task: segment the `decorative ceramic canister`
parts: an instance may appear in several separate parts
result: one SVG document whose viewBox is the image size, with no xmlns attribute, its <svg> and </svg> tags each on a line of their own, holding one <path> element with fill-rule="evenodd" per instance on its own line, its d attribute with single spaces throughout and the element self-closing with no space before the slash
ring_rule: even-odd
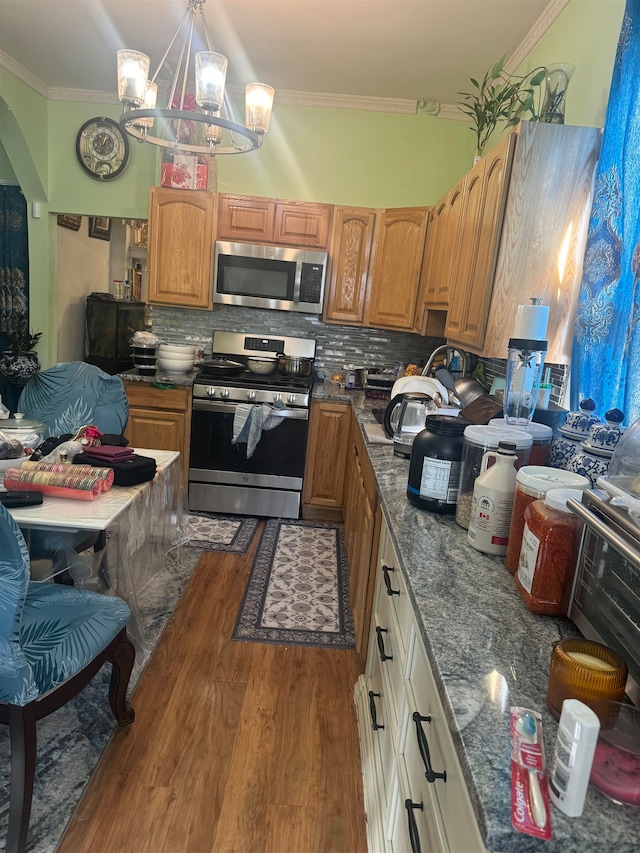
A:
<svg viewBox="0 0 640 853">
<path fill-rule="evenodd" d="M 624 413 L 618 409 L 611 409 L 605 415 L 606 424 L 595 424 L 591 426 L 587 439 L 581 442 L 581 447 L 570 460 L 568 470 L 589 478 L 591 485 L 595 486 L 598 477 L 607 475 L 611 458 L 622 433 L 622 429 L 620 425 L 624 419 Z"/>
<path fill-rule="evenodd" d="M 594 414 L 596 404 L 591 398 L 585 398 L 580 404 L 579 411 L 567 413 L 564 425 L 558 429 L 558 435 L 551 444 L 548 464 L 552 467 L 570 470 L 569 465 L 574 455 L 582 450 L 581 443 L 588 438 L 590 427 L 602 423 L 602 419 Z"/>
</svg>

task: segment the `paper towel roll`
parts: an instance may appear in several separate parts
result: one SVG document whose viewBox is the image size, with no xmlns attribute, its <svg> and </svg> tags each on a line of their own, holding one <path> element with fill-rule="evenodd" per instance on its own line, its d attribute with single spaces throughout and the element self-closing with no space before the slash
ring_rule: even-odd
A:
<svg viewBox="0 0 640 853">
<path fill-rule="evenodd" d="M 519 305 L 517 309 L 512 338 L 544 341 L 546 338 L 549 311 L 549 306 L 528 304 L 524 305 Z"/>
</svg>

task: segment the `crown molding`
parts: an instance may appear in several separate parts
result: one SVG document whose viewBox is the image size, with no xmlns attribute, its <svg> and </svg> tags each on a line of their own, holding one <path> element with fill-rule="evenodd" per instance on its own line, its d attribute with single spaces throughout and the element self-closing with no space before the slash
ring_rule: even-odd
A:
<svg viewBox="0 0 640 853">
<path fill-rule="evenodd" d="M 48 90 L 48 99 L 52 101 L 65 101 L 76 102 L 99 103 L 111 105 L 120 105 L 117 95 L 113 92 L 109 92 L 96 90 L 87 90 L 57 87 L 53 87 Z"/>
<path fill-rule="evenodd" d="M 440 119 L 469 122 L 469 117 L 462 112 L 457 104 L 441 104 L 439 112 L 437 117 Z"/>
<path fill-rule="evenodd" d="M 15 60 L 4 51 L 0 50 L 0 66 L 44 97 L 48 99 L 48 87 L 35 75 Z"/>
<path fill-rule="evenodd" d="M 513 74 L 518 67 L 526 58 L 533 48 L 552 25 L 570 2 L 572 0 L 551 0 L 527 34 L 508 59 L 505 64 L 505 71 L 509 74 Z"/>
</svg>

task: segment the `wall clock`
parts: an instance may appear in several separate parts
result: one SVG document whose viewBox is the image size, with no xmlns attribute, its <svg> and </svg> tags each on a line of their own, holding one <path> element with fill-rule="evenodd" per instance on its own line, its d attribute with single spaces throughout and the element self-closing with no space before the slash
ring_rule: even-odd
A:
<svg viewBox="0 0 640 853">
<path fill-rule="evenodd" d="M 127 135 L 116 121 L 105 117 L 95 117 L 84 123 L 78 132 L 76 140 L 76 152 L 78 160 L 83 169 L 92 177 L 101 181 L 112 180 L 120 176 L 126 167 L 129 157 L 129 143 Z"/>
</svg>

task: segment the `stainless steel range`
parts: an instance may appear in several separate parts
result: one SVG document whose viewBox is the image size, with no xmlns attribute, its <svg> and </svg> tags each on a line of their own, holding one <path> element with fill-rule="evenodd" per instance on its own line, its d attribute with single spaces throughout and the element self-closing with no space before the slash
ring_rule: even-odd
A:
<svg viewBox="0 0 640 853">
<path fill-rule="evenodd" d="M 273 335 L 269 337 L 238 333 L 214 331 L 212 360 L 202 362 L 194 384 L 189 477 L 189 508 L 193 510 L 274 517 L 299 518 L 307 442 L 309 410 L 313 376 L 295 375 L 295 364 L 312 365 L 316 349 L 316 340 Z M 253 418 L 257 422 L 252 435 L 259 438 L 252 453 L 245 440 L 233 441 L 240 423 L 247 423 Z M 281 355 L 288 357 L 287 364 L 293 373 L 281 373 L 276 362 Z M 265 373 L 252 373 L 249 367 L 269 371 Z"/>
</svg>

